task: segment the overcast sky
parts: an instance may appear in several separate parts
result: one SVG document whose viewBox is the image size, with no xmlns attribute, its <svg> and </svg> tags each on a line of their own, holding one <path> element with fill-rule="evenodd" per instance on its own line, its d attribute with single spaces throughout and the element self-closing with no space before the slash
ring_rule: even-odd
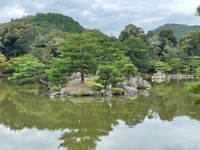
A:
<svg viewBox="0 0 200 150">
<path fill-rule="evenodd" d="M 13 18 L 19 18 L 23 16 L 30 15 L 34 15 L 39 12 L 46 13 L 50 12 L 59 13 L 66 15 L 71 17 L 85 27 L 90 28 L 98 28 L 103 32 L 109 35 L 113 35 L 118 36 L 121 31 L 123 30 L 125 25 L 131 23 L 143 28 L 146 32 L 157 27 L 167 23 L 176 23 L 192 25 L 200 25 L 200 17 L 195 16 L 196 7 L 200 4 L 200 0 L 0 0 L 0 23 L 8 22 Z"/>
</svg>

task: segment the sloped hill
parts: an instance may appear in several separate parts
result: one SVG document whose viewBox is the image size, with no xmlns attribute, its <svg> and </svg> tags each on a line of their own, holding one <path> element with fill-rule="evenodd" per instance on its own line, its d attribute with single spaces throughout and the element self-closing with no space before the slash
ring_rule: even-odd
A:
<svg viewBox="0 0 200 150">
<path fill-rule="evenodd" d="M 18 22 L 27 24 L 31 24 L 31 25 L 43 28 L 50 29 L 55 29 L 60 30 L 64 32 L 75 33 L 82 33 L 84 31 L 84 27 L 80 25 L 77 21 L 73 20 L 72 18 L 61 14 L 53 13 L 49 13 L 45 14 L 41 13 L 38 13 L 34 16 L 26 16 L 22 18 L 11 20 L 12 21 L 6 24 L 9 24 L 14 22 Z"/>
<path fill-rule="evenodd" d="M 166 24 L 164 25 L 159 27 L 153 30 L 154 35 L 155 34 L 158 34 L 161 30 L 166 29 L 171 29 L 174 33 L 176 38 L 179 39 L 183 36 L 191 32 L 198 30 L 200 30 L 200 26 L 198 25 L 190 26 L 182 24 Z"/>
</svg>

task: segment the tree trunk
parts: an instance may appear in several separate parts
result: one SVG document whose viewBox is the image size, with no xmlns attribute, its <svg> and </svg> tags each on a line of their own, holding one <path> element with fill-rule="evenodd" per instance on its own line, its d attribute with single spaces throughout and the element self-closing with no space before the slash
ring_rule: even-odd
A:
<svg viewBox="0 0 200 150">
<path fill-rule="evenodd" d="M 81 83 L 84 83 L 84 70 L 82 66 L 80 70 L 81 76 Z"/>
<path fill-rule="evenodd" d="M 179 69 L 177 67 L 177 84 L 179 81 Z"/>
<path fill-rule="evenodd" d="M 104 89 L 106 89 L 106 82 L 104 85 Z"/>
<path fill-rule="evenodd" d="M 38 82 L 44 85 L 49 86 L 50 84 L 50 83 L 45 81 L 41 79 L 37 79 Z"/>
</svg>

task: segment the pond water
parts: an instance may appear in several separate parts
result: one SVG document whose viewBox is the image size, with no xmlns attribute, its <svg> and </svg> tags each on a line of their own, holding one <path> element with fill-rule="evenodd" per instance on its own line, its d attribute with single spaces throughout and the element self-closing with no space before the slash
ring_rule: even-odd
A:
<svg viewBox="0 0 200 150">
<path fill-rule="evenodd" d="M 0 79 L 0 149 L 3 150 L 94 150 L 92 149 L 101 150 L 200 150 L 200 105 L 194 105 L 192 99 L 194 98 L 184 88 L 186 82 L 174 82 L 158 84 L 154 84 L 152 89 L 149 92 L 145 91 L 141 92 L 136 96 L 125 96 L 101 98 L 86 97 L 82 98 L 54 99 L 49 99 L 49 93 L 40 87 L 34 86 L 19 87 L 14 85 L 6 80 Z"/>
</svg>

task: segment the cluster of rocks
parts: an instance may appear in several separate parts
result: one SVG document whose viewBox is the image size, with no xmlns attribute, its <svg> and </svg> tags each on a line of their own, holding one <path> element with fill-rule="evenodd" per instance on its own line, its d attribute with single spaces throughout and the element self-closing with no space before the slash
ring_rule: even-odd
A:
<svg viewBox="0 0 200 150">
<path fill-rule="evenodd" d="M 139 88 L 140 89 L 150 89 L 151 87 L 150 83 L 145 80 L 142 79 L 144 78 L 137 76 L 133 76 L 135 77 L 132 77 L 128 80 L 124 82 L 119 83 L 117 84 L 117 88 L 112 88 L 97 90 L 93 90 L 91 89 L 87 91 L 82 91 L 81 88 L 75 87 L 69 91 L 66 90 L 66 88 L 62 88 L 60 91 L 51 93 L 50 96 L 52 98 L 60 97 L 75 96 L 106 96 L 121 95 L 125 95 L 136 94 Z"/>
<path fill-rule="evenodd" d="M 60 97 L 62 98 L 70 96 L 111 96 L 115 95 L 112 89 L 103 89 L 99 91 L 94 90 L 90 90 L 86 92 L 87 91 L 80 91 L 80 89 L 78 88 L 74 88 L 74 89 L 70 91 L 66 91 L 66 88 L 62 88 L 60 91 L 51 93 L 50 96 L 51 98 L 55 98 Z M 123 92 L 121 92 L 121 95 L 123 95 Z"/>
<path fill-rule="evenodd" d="M 145 80 L 141 77 L 137 76 L 133 76 L 135 77 L 131 77 L 128 81 L 122 83 L 118 83 L 117 87 L 123 88 L 124 89 L 124 93 L 125 95 L 130 94 L 135 94 L 138 90 L 139 89 L 150 89 L 151 87 L 150 83 Z"/>
<path fill-rule="evenodd" d="M 169 81 L 171 79 L 190 79 L 194 78 L 193 75 L 179 74 L 175 74 L 165 75 L 165 74 L 161 72 L 156 72 L 158 73 L 153 74 L 152 78 L 151 76 L 152 81 L 157 83 L 161 83 L 165 81 Z"/>
</svg>

